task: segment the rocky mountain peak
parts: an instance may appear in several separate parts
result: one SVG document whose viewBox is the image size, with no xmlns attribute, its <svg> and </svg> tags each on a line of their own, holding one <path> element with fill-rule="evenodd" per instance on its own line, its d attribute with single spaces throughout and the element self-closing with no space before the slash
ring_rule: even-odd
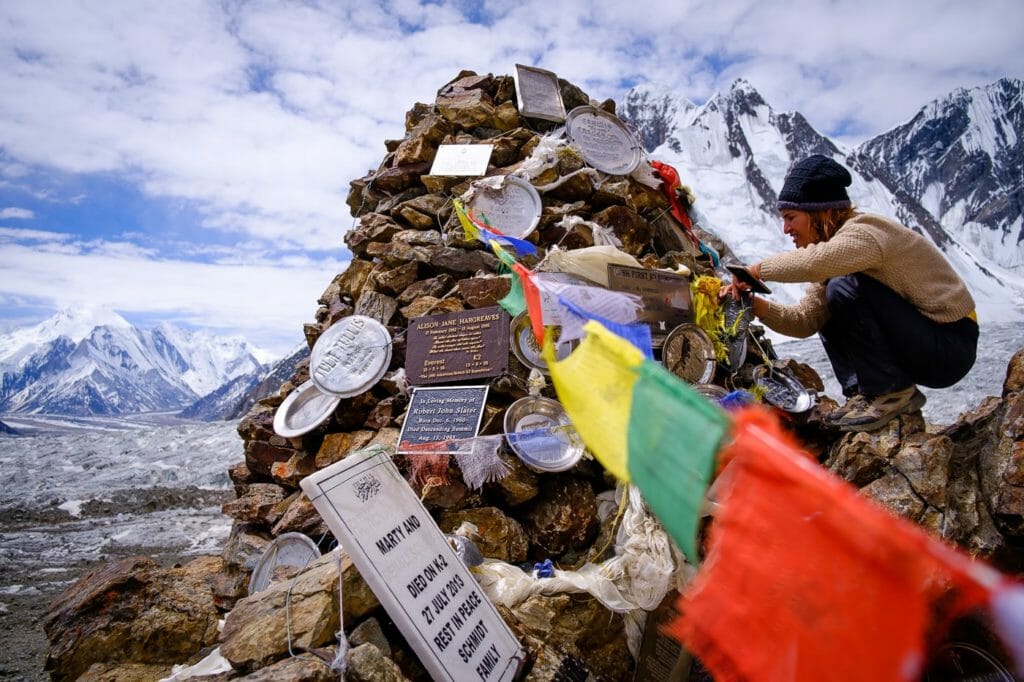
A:
<svg viewBox="0 0 1024 682">
<path fill-rule="evenodd" d="M 735 113 L 741 113 L 749 115 L 757 115 L 758 107 L 766 107 L 769 114 L 771 114 L 771 109 L 759 92 L 745 79 L 740 78 L 734 81 L 724 99 Z"/>
<path fill-rule="evenodd" d="M 622 115 L 629 121 L 658 122 L 662 143 L 648 150 L 653 158 L 676 167 L 684 184 L 694 189 L 701 225 L 724 241 L 743 260 L 754 260 L 791 247 L 780 231 L 775 204 L 786 173 L 793 162 L 814 153 L 825 154 L 849 167 L 855 178 L 850 195 L 859 209 L 891 215 L 930 238 L 947 252 L 983 307 L 1005 320 L 1007 301 L 1024 301 L 1017 271 L 1024 267 L 1024 231 L 1020 222 L 1024 198 L 1024 115 L 1020 80 L 1003 79 L 983 88 L 962 89 L 925 106 L 912 120 L 849 151 L 815 129 L 801 112 L 775 112 L 750 82 L 740 79 L 701 105 L 669 120 L 660 108 L 645 109 L 640 105 L 651 100 L 638 97 Z M 782 287 L 781 296 L 795 298 L 799 294 Z"/>
<path fill-rule="evenodd" d="M 952 239 L 967 245 L 979 258 L 1018 274 L 1024 270 L 1024 173 L 1024 89 L 1020 80 L 1005 78 L 986 86 L 957 90 L 924 106 L 910 121 L 866 142 L 857 149 L 857 154 L 866 158 L 936 219 Z"/>
<path fill-rule="evenodd" d="M 204 332 L 193 332 L 165 324 L 149 330 L 138 329 L 112 310 L 75 307 L 63 310 L 37 325 L 0 337 L 0 367 L 3 371 L 0 387 L 0 411 L 73 415 L 110 415 L 181 408 L 238 376 L 260 372 L 263 368 L 248 345 L 241 339 L 221 339 Z"/>
<path fill-rule="evenodd" d="M 696 108 L 691 102 L 675 94 L 666 87 L 658 85 L 643 85 L 631 89 L 627 94 L 623 103 L 619 109 L 624 120 L 629 120 L 640 136 L 645 149 L 652 150 L 665 142 L 669 132 L 677 120 Z"/>
</svg>

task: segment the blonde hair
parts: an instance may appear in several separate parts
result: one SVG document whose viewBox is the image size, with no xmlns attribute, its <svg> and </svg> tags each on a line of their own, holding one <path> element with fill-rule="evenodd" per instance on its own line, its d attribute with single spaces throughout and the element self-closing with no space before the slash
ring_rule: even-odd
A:
<svg viewBox="0 0 1024 682">
<path fill-rule="evenodd" d="M 811 226 L 819 242 L 827 241 L 832 238 L 842 225 L 858 213 L 852 205 L 844 208 L 833 208 L 807 212 L 809 216 Z"/>
</svg>

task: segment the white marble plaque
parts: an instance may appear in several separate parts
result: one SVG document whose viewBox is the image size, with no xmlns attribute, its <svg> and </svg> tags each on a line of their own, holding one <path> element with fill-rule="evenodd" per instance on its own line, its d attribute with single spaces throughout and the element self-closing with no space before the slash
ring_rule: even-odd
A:
<svg viewBox="0 0 1024 682">
<path fill-rule="evenodd" d="M 493 146 L 488 144 L 451 144 L 439 146 L 430 170 L 429 176 L 481 176 L 486 173 Z"/>
<path fill-rule="evenodd" d="M 301 486 L 434 680 L 491 682 L 513 680 L 525 654 L 518 641 L 445 538 L 440 529 L 391 461 L 388 449 L 380 446 L 363 449 L 301 480 Z"/>
</svg>

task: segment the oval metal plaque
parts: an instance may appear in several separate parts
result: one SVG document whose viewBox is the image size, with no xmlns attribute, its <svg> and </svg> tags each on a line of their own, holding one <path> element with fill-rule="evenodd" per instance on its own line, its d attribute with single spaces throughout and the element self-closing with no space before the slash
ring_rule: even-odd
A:
<svg viewBox="0 0 1024 682">
<path fill-rule="evenodd" d="M 636 169 L 641 159 L 642 148 L 638 139 L 621 120 L 612 114 L 591 106 L 580 106 L 570 111 L 566 118 L 566 133 L 571 142 L 579 148 L 584 159 L 590 166 L 602 172 L 614 175 L 628 175 Z"/>
<path fill-rule="evenodd" d="M 522 239 L 532 233 L 539 222 L 542 212 L 542 203 L 539 194 L 532 184 L 526 180 L 516 176 L 505 176 L 501 187 L 496 189 L 489 186 L 487 179 L 476 186 L 475 193 L 469 203 L 470 210 L 474 218 L 485 225 L 493 227 L 506 236 Z"/>
<path fill-rule="evenodd" d="M 320 552 L 315 542 L 306 535 L 295 532 L 288 532 L 280 535 L 274 540 L 264 553 L 254 569 L 250 578 L 248 595 L 253 595 L 267 588 L 272 581 L 275 570 L 281 567 L 289 567 L 295 569 L 301 569 L 320 556 Z"/>
<path fill-rule="evenodd" d="M 358 315 L 353 315 L 340 320 L 326 330 L 319 338 L 311 351 L 310 364 L 311 379 L 321 391 L 341 397 L 351 397 L 366 391 L 379 381 L 386 371 L 391 359 L 391 338 L 386 328 L 374 318 Z"/>
<path fill-rule="evenodd" d="M 528 369 L 537 369 L 546 375 L 550 375 L 550 371 L 541 353 L 541 349 L 537 342 L 527 313 L 525 311 L 516 316 L 512 321 L 510 327 L 510 342 L 513 353 L 518 360 Z M 554 325 L 552 330 L 555 341 L 555 354 L 556 360 L 563 360 L 578 346 L 578 341 L 562 342 L 559 339 L 561 328 Z"/>
</svg>

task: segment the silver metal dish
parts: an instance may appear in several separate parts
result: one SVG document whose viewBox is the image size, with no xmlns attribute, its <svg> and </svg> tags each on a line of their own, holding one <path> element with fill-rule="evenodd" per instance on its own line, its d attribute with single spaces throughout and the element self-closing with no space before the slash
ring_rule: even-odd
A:
<svg viewBox="0 0 1024 682">
<path fill-rule="evenodd" d="M 693 386 L 694 390 L 716 404 L 728 394 L 728 390 L 716 384 L 704 383 L 706 384 L 698 384 Z"/>
<path fill-rule="evenodd" d="M 310 361 L 310 378 L 322 392 L 342 397 L 351 397 L 365 392 L 378 382 L 387 370 L 391 357 L 392 350 L 390 334 L 384 325 L 372 318 L 360 315 L 352 315 L 339 320 L 320 335 L 311 352 Z"/>
<path fill-rule="evenodd" d="M 250 578 L 248 594 L 253 595 L 267 588 L 272 581 L 275 570 L 281 567 L 289 567 L 297 569 L 302 569 L 321 555 L 316 543 L 304 534 L 295 532 L 288 532 L 277 536 L 264 553 L 255 567 Z"/>
<path fill-rule="evenodd" d="M 672 373 L 691 384 L 704 384 L 713 380 L 716 364 L 716 357 L 713 343 L 709 335 L 697 325 L 692 323 L 685 323 L 674 328 L 665 338 L 662 348 L 662 363 Z"/>
<path fill-rule="evenodd" d="M 583 453 L 584 447 L 560 403 L 554 400 L 538 396 L 527 396 L 516 401 L 507 409 L 504 419 L 505 437 L 511 449 L 529 468 L 541 472 L 558 472 L 567 470 L 576 465 Z"/>
<path fill-rule="evenodd" d="M 802 413 L 812 408 L 816 402 L 816 395 L 807 389 L 789 372 L 783 369 L 766 365 L 760 365 L 754 369 L 752 376 L 756 385 L 762 389 L 765 401 L 782 410 L 792 413 Z"/>
<path fill-rule="evenodd" d="M 312 430 L 325 420 L 330 417 L 342 399 L 340 396 L 324 393 L 311 381 L 306 381 L 290 393 L 276 410 L 274 417 L 273 426 L 276 434 L 288 438 L 300 436 Z"/>
<path fill-rule="evenodd" d="M 510 327 L 510 343 L 514 356 L 528 369 L 537 369 L 546 375 L 550 374 L 547 364 L 541 355 L 541 349 L 537 343 L 528 314 L 524 312 L 517 315 L 512 321 Z M 559 342 L 558 337 L 561 328 L 553 325 L 552 332 L 555 336 L 555 354 L 556 360 L 561 360 L 568 356 L 578 344 L 577 340 L 564 343 Z"/>
</svg>

